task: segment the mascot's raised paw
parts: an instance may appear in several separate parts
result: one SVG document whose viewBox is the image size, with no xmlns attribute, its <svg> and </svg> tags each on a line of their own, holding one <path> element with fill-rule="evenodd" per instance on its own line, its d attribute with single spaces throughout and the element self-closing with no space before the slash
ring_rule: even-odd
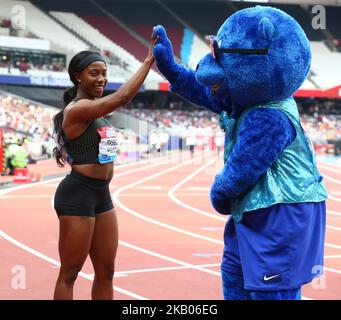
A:
<svg viewBox="0 0 341 320">
<path fill-rule="evenodd" d="M 229 201 L 227 197 L 225 196 L 224 191 L 224 186 L 225 182 L 223 177 L 222 174 L 218 174 L 217 176 L 216 174 L 215 180 L 211 188 L 210 192 L 210 196 L 211 202 L 215 210 L 221 214 L 225 215 L 230 214 L 230 210 Z"/>
<path fill-rule="evenodd" d="M 159 37 L 158 41 L 155 45 L 153 49 L 153 53 L 156 61 L 157 66 L 161 73 L 166 77 L 168 81 L 172 82 L 175 81 L 179 74 L 180 70 L 179 65 L 175 62 L 174 57 L 174 53 L 171 41 L 167 36 L 166 31 L 164 27 L 160 25 L 154 27 L 154 38 Z"/>
</svg>

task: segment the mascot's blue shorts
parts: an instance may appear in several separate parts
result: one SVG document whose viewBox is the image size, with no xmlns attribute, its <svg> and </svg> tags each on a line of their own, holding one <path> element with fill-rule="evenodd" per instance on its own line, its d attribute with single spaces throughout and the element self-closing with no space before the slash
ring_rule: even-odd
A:
<svg viewBox="0 0 341 320">
<path fill-rule="evenodd" d="M 260 298 L 254 294 L 250 296 L 250 292 L 269 293 L 269 299 L 276 299 L 276 292 L 285 291 L 288 295 L 288 299 L 299 299 L 301 286 L 322 273 L 323 265 L 326 212 L 325 201 L 317 203 L 277 204 L 265 209 L 260 209 L 244 214 L 242 221 L 237 224 L 231 217 L 226 224 L 224 235 L 225 248 L 221 267 L 223 282 L 224 299 L 239 299 L 234 295 L 243 290 L 247 290 L 239 297 L 242 299 L 247 297 Z M 233 285 L 240 290 L 233 293 Z"/>
</svg>

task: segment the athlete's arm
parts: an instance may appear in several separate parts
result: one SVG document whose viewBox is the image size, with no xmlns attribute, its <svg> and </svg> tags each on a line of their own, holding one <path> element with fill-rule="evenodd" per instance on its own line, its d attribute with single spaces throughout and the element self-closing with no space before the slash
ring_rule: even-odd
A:
<svg viewBox="0 0 341 320">
<path fill-rule="evenodd" d="M 146 58 L 140 67 L 127 82 L 123 85 L 115 92 L 107 96 L 95 100 L 83 99 L 65 108 L 64 115 L 64 119 L 67 118 L 71 122 L 84 122 L 94 120 L 114 111 L 120 107 L 130 102 L 135 96 L 147 76 L 149 71 L 155 60 L 152 51 L 153 46 L 157 42 L 158 38 L 157 37 L 154 41 L 152 37 L 148 53 Z"/>
</svg>

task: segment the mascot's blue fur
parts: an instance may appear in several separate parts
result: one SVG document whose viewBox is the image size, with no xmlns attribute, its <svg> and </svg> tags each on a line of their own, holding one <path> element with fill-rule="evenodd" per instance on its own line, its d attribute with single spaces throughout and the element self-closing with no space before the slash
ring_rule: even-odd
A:
<svg viewBox="0 0 341 320">
<path fill-rule="evenodd" d="M 154 33 L 159 39 L 153 50 L 157 66 L 170 83 L 170 90 L 176 93 L 196 104 L 207 108 L 214 112 L 226 116 L 221 118 L 227 128 L 229 121 L 237 121 L 241 114 L 249 107 L 262 105 L 291 98 L 304 81 L 309 71 L 311 59 L 309 42 L 303 30 L 294 19 L 280 10 L 270 7 L 257 6 L 236 12 L 225 21 L 217 33 L 216 41 L 219 48 L 247 48 L 251 49 L 268 48 L 269 52 L 263 55 L 247 54 L 222 53 L 215 59 L 212 54 L 205 55 L 194 72 L 175 62 L 171 43 L 166 34 L 165 29 L 161 26 L 156 27 Z M 210 194 L 212 205 L 221 214 L 230 214 L 230 200 L 241 195 L 257 182 L 260 178 L 273 164 L 285 148 L 292 143 L 296 136 L 296 131 L 292 123 L 284 113 L 274 108 L 259 108 L 248 112 L 238 132 L 238 137 L 228 158 L 225 157 L 225 164 L 223 169 L 215 178 Z M 255 299 L 294 299 L 299 297 L 299 289 L 290 292 L 289 288 L 278 297 L 276 292 L 253 293 L 247 297 Z M 241 299 L 246 297 L 239 283 L 236 291 L 232 290 L 223 296 L 227 299 Z M 241 282 L 239 277 L 231 275 L 227 281 L 236 284 Z M 228 131 L 226 137 L 230 138 Z"/>
<path fill-rule="evenodd" d="M 210 53 L 200 61 L 195 73 L 175 63 L 170 42 L 161 26 L 157 27 L 155 33 L 160 35 L 159 44 L 155 46 L 154 52 L 158 68 L 171 83 L 171 90 L 181 95 L 196 104 L 206 107 L 219 114 L 224 110 L 233 118 L 237 118 L 245 107 L 280 100 L 291 97 L 303 83 L 309 71 L 311 58 L 309 42 L 304 32 L 293 18 L 274 8 L 257 6 L 258 7 L 243 10 L 231 16 L 220 28 L 217 35 L 217 41 L 222 48 L 269 48 L 270 54 L 260 56 L 248 55 L 222 54 L 219 61 L 215 60 Z M 239 140 L 232 153 L 228 164 L 216 178 L 211 191 L 211 199 L 214 207 L 218 212 L 223 214 L 229 212 L 229 204 L 226 200 L 237 196 L 258 180 L 259 178 L 276 159 L 283 149 L 293 140 L 295 133 L 290 122 L 282 112 L 271 109 L 262 109 L 248 115 L 240 132 Z M 216 92 L 212 91 L 210 86 L 220 84 L 220 89 Z"/>
</svg>

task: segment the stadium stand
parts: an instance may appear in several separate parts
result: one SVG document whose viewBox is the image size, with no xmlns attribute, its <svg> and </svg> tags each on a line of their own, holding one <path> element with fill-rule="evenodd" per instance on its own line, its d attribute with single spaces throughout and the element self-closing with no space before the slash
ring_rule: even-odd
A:
<svg viewBox="0 0 341 320">
<path fill-rule="evenodd" d="M 177 57 L 180 57 L 180 51 L 183 35 L 183 26 L 173 17 L 160 6 L 157 3 L 149 1 L 145 2 L 134 2 L 134 10 L 132 10 L 132 3 L 119 1 L 119 2 L 98 1 L 98 3 L 120 20 L 124 22 L 127 26 L 140 35 L 147 41 L 149 40 L 151 28 L 162 21 L 163 25 L 167 28 L 168 35 L 172 38 L 174 52 Z"/>
<path fill-rule="evenodd" d="M 220 25 L 228 16 L 241 9 L 253 6 L 258 3 L 234 1 L 195 1 L 195 10 L 193 10 L 193 1 L 158 1 L 154 0 L 144 1 L 118 1 L 112 2 L 104 0 L 90 1 L 86 2 L 78 0 L 67 2 L 53 0 L 49 1 L 33 0 L 33 3 L 84 39 L 88 39 L 93 45 L 101 50 L 106 50 L 118 59 L 115 64 L 120 66 L 115 68 L 112 72 L 124 80 L 129 75 L 120 69 L 126 62 L 129 66 L 128 71 L 136 70 L 140 62 L 144 57 L 151 27 L 157 24 L 164 24 L 173 43 L 175 55 L 186 65 L 194 69 L 202 56 L 209 52 L 207 36 L 216 33 Z M 302 26 L 311 42 L 313 57 L 310 77 L 303 84 L 302 89 L 318 89 L 325 90 L 340 85 L 341 81 L 333 66 L 340 65 L 341 53 L 332 51 L 331 47 L 327 43 L 326 33 L 321 30 L 314 29 L 311 23 L 312 16 L 311 7 L 298 4 L 290 4 L 268 3 L 271 5 L 283 10 L 294 17 Z M 338 26 L 339 7 L 326 7 L 327 13 L 327 28 L 334 37 L 335 43 L 341 39 Z M 149 78 L 160 82 L 164 81 L 159 74 L 151 72 Z"/>
<path fill-rule="evenodd" d="M 19 5 L 25 8 L 25 12 L 29 12 L 26 19 L 26 28 L 39 38 L 49 40 L 51 44 L 51 50 L 53 50 L 66 53 L 68 57 L 71 57 L 75 52 L 88 49 L 88 46 L 82 41 L 70 33 L 42 11 L 30 2 L 26 1 L 16 1 L 2 0 L 1 3 L 2 14 L 6 13 L 9 18 L 11 15 L 11 10 L 14 5 Z"/>
<path fill-rule="evenodd" d="M 26 28 L 33 37 L 48 40 L 50 45 L 50 50 L 65 53 L 69 61 L 74 54 L 82 50 L 86 50 L 94 47 L 99 49 L 103 54 L 114 53 L 110 60 L 112 63 L 109 71 L 115 79 L 111 79 L 112 81 L 122 83 L 130 76 L 131 72 L 135 71 L 141 64 L 132 54 L 121 48 L 114 43 L 110 41 L 110 46 L 111 50 L 104 47 L 108 42 L 108 40 L 95 43 L 91 46 L 87 45 L 87 41 L 83 41 L 76 33 L 72 32 L 66 28 L 51 15 L 47 12 L 41 10 L 31 3 L 27 1 L 13 1 L 5 0 L 1 3 L 2 15 L 7 17 L 11 17 L 11 9 L 14 5 L 18 5 L 22 6 L 27 14 Z M 163 77 L 154 71 L 149 75 L 148 80 L 153 81 L 163 81 Z M 1 69 L 2 75 L 10 72 Z M 120 60 L 114 59 L 115 55 L 123 58 Z M 126 71 L 121 67 L 123 66 L 129 69 Z M 147 49 L 146 47 L 143 54 L 146 54 Z M 88 39 L 87 35 L 82 39 Z M 91 30 L 94 32 L 91 34 L 96 33 L 96 30 Z M 47 26 L 42 29 L 42 25 Z M 103 40 L 103 34 L 100 40 Z M 96 47 L 99 43 L 102 45 Z M 97 31 L 97 35 L 100 33 Z M 49 74 L 44 76 L 50 76 Z"/>
<path fill-rule="evenodd" d="M 94 28 L 85 21 L 73 13 L 67 12 L 63 12 L 51 11 L 50 14 L 60 21 L 63 24 L 84 38 L 87 38 L 93 45 L 97 49 L 105 55 L 111 60 L 113 60 L 113 64 L 109 66 L 108 73 L 116 78 L 118 82 L 122 82 L 129 78 L 130 74 L 137 67 L 129 69 L 129 67 L 137 63 L 136 59 L 130 54 L 106 37 L 96 29 Z M 111 55 L 114 51 L 115 55 Z M 132 62 L 129 65 L 128 61 Z"/>
<path fill-rule="evenodd" d="M 32 1 L 48 14 L 50 14 L 65 26 L 69 28 L 84 39 L 86 39 L 97 49 L 109 51 L 115 57 L 120 61 L 115 64 L 128 67 L 128 71 L 133 72 L 138 69 L 145 57 L 148 49 L 148 44 L 142 44 L 138 41 L 124 28 L 117 21 L 114 16 L 107 16 L 94 5 L 90 3 L 84 2 L 78 0 L 70 2 L 67 6 L 62 6 L 59 1 L 47 1 L 36 0 Z M 147 80 L 154 81 L 164 81 L 163 77 L 159 74 L 156 68 L 148 75 Z M 119 73 L 123 73 L 123 82 L 126 78 L 123 71 L 116 68 Z M 68 15 L 64 13 L 73 13 L 73 15 Z"/>
</svg>

